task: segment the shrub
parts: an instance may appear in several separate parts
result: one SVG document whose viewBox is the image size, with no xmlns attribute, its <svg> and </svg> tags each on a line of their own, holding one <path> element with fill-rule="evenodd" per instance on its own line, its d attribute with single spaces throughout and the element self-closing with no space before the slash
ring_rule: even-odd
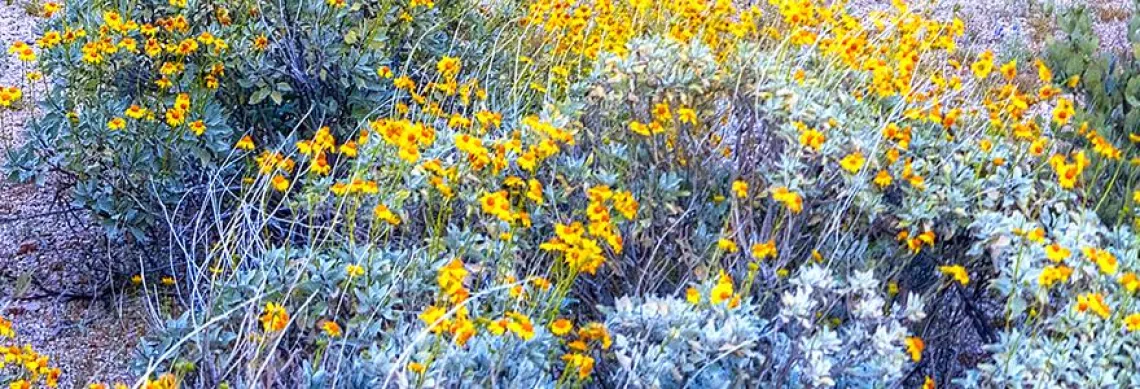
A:
<svg viewBox="0 0 1140 389">
<path fill-rule="evenodd" d="M 442 31 L 462 17 L 449 2 L 427 9 L 392 3 L 356 3 L 346 8 L 342 2 L 318 8 L 306 2 L 267 4 L 175 0 L 124 4 L 85 1 L 45 6 L 58 8 L 42 25 L 42 36 L 37 40 L 38 70 L 51 80 L 40 105 L 44 114 L 27 127 L 28 143 L 10 153 L 8 170 L 18 179 L 29 179 L 48 169 L 63 171 L 73 182 L 75 201 L 93 212 L 113 237 L 146 242 L 165 235 L 153 229 L 213 207 L 227 207 L 240 184 L 242 139 L 268 145 L 309 136 L 324 124 L 345 132 L 374 108 L 372 102 L 391 98 L 391 90 L 380 87 L 376 75 L 377 68 L 403 66 L 410 75 L 421 71 L 409 67 L 411 58 L 435 56 L 442 49 Z M 400 19 L 407 11 L 423 15 L 419 18 Z"/>
<path fill-rule="evenodd" d="M 139 347 L 139 376 L 195 386 L 706 386 L 825 386 L 930 385 L 963 376 L 960 384 L 1009 385 L 1030 379 L 1062 385 L 1102 384 L 1128 370 L 1118 355 L 1065 361 L 1019 345 L 1066 347 L 1087 327 L 1069 326 L 1070 316 L 1115 329 L 1102 346 L 1124 351 L 1131 337 L 1124 284 L 1112 277 L 1131 268 L 1130 228 L 1095 216 L 1125 153 L 1096 132 L 1054 79 L 1048 63 L 1001 60 L 992 52 L 962 53 L 956 46 L 966 27 L 957 19 L 933 20 L 901 3 L 858 19 L 841 4 L 794 0 L 743 9 L 729 2 L 516 2 L 512 3 L 291 1 L 260 4 L 74 4 L 46 22 L 46 29 L 83 26 L 89 35 L 39 47 L 42 66 L 55 85 L 30 135 L 55 150 L 33 145 L 16 154 L 17 167 L 54 166 L 76 174 L 78 197 L 108 219 L 114 233 L 129 231 L 140 240 L 155 226 L 173 253 L 169 279 L 155 286 L 153 268 L 135 278 L 169 318 Z M 980 338 L 994 356 L 978 365 L 958 362 L 952 344 L 967 331 Z M 1038 366 L 1108 369 L 1084 379 Z M 138 101 L 156 118 L 113 119 Z M 162 47 L 149 57 L 141 38 L 150 22 Z M 150 86 L 167 66 L 170 89 Z M 122 48 L 127 37 L 138 37 L 139 54 Z M 999 312 L 979 312 L 990 301 Z"/>
</svg>

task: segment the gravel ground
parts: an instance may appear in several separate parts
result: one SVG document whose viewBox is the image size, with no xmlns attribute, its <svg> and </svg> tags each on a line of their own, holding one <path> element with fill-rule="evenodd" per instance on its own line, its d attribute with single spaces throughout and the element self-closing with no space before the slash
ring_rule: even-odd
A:
<svg viewBox="0 0 1140 389">
<path fill-rule="evenodd" d="M 43 185 L 11 183 L 0 179 L 0 315 L 12 320 L 20 341 L 29 343 L 38 351 L 51 357 L 52 363 L 63 371 L 61 386 L 67 388 L 83 388 L 90 382 L 129 380 L 127 364 L 136 345 L 146 326 L 140 300 L 124 294 L 95 289 L 103 283 L 91 278 L 99 272 L 101 260 L 112 253 L 98 229 L 79 212 L 61 212 L 71 208 L 60 177 L 49 177 Z M 21 3 L 0 2 L 0 42 L 5 50 L 0 58 L 0 86 L 21 85 L 27 103 L 37 93 L 23 81 L 24 69 L 14 56 L 7 55 L 6 49 L 16 40 L 33 41 L 34 20 L 27 15 Z M 28 110 L 0 112 L 0 152 L 22 142 L 18 131 L 31 114 Z M 0 153 L 1 164 L 5 157 Z"/>
<path fill-rule="evenodd" d="M 948 19 L 957 15 L 968 27 L 964 45 L 966 49 L 1023 50 L 1033 53 L 1040 51 L 1049 38 L 1057 36 L 1058 31 L 1048 11 L 1051 5 L 1058 10 L 1082 4 L 1086 5 L 1094 15 L 1094 30 L 1099 38 L 1103 49 L 1121 52 L 1128 49 L 1127 34 L 1127 24 L 1132 12 L 1131 0 L 933 0 L 931 10 L 938 19 Z M 891 8 L 891 0 L 852 0 L 850 4 L 858 13 Z M 913 3 L 927 3 L 924 1 L 909 1 Z"/>
</svg>

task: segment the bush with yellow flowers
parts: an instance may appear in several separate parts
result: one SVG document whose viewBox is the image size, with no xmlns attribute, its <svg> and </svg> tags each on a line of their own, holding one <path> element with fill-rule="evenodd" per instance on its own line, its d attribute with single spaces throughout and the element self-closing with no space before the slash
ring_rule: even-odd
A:
<svg viewBox="0 0 1140 389">
<path fill-rule="evenodd" d="M 1132 150 L 1118 148 L 1089 124 L 1070 83 L 1058 83 L 1046 61 L 1021 62 L 992 51 L 959 48 L 968 28 L 958 19 L 941 20 L 900 0 L 882 10 L 852 15 L 843 1 L 775 0 L 748 8 L 725 0 L 520 2 L 299 0 L 263 4 L 173 0 L 167 3 L 77 4 L 53 10 L 33 51 L 51 84 L 27 146 L 13 155 L 16 175 L 51 168 L 73 175 L 79 200 L 105 219 L 113 234 L 160 237 L 176 303 L 138 349 L 137 375 L 176 386 L 436 387 L 441 386 L 563 387 L 906 386 L 1118 385 L 1130 381 L 1132 331 L 1140 329 L 1140 316 L 1128 308 L 1137 282 L 1131 210 L 1113 222 L 1096 216 L 1115 186 L 1133 186 L 1131 174 L 1119 168 Z"/>
<path fill-rule="evenodd" d="M 41 31 L 35 42 L 12 42 L 9 51 L 31 65 L 20 68 L 40 89 L 42 114 L 27 126 L 25 145 L 8 152 L 7 170 L 11 177 L 28 181 L 48 171 L 62 172 L 73 191 L 75 202 L 90 210 L 115 238 L 143 242 L 166 238 L 168 219 L 185 218 L 212 206 L 227 206 L 234 191 L 242 185 L 240 173 L 253 146 L 311 137 L 311 123 L 336 124 L 337 131 L 351 132 L 351 123 L 370 115 L 376 101 L 391 99 L 394 89 L 377 76 L 377 70 L 401 67 L 413 73 L 411 58 L 432 57 L 444 49 L 441 32 L 461 22 L 451 3 L 435 6 L 386 3 L 359 3 L 348 6 L 343 0 L 314 5 L 296 1 L 285 4 L 174 0 L 139 3 L 89 2 L 73 3 L 43 2 Z M 0 108 L 21 100 L 20 88 L 8 87 L 0 97 Z M 290 171 L 288 161 L 281 161 L 281 170 Z"/>
</svg>

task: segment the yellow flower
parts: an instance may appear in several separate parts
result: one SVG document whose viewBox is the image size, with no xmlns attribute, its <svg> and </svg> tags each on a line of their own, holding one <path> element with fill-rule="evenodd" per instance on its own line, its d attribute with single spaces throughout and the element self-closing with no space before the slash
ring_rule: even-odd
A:
<svg viewBox="0 0 1140 389">
<path fill-rule="evenodd" d="M 186 119 L 185 112 L 179 109 L 171 109 L 166 112 L 166 123 L 171 127 L 177 127 L 184 123 Z"/>
<path fill-rule="evenodd" d="M 287 326 L 289 319 L 289 315 L 283 306 L 276 303 L 268 302 L 265 307 L 262 315 L 260 318 L 264 332 L 275 332 L 282 331 Z"/>
<path fill-rule="evenodd" d="M 253 37 L 253 47 L 255 51 L 264 51 L 268 48 L 269 42 L 268 38 L 263 34 Z"/>
<path fill-rule="evenodd" d="M 1064 125 L 1068 123 L 1075 113 L 1075 109 L 1071 100 L 1063 98 L 1059 98 L 1057 105 L 1052 111 L 1053 121 L 1059 125 Z"/>
<path fill-rule="evenodd" d="M 1043 243 L 1046 235 L 1044 228 L 1039 227 L 1032 230 L 1025 234 L 1025 238 L 1031 242 L 1036 243 Z"/>
<path fill-rule="evenodd" d="M 1011 61 L 1001 66 L 1000 70 L 1004 78 L 1008 81 L 1012 81 L 1016 77 L 1017 73 L 1017 64 L 1016 60 L 1011 60 Z"/>
<path fill-rule="evenodd" d="M 510 319 L 506 327 L 511 332 L 525 341 L 531 339 L 535 336 L 533 325 L 528 317 L 518 312 L 509 312 L 505 315 Z"/>
<path fill-rule="evenodd" d="M 839 161 L 841 167 L 848 172 L 853 174 L 858 172 L 864 166 L 866 159 L 861 152 L 856 151 L 848 155 Z"/>
<path fill-rule="evenodd" d="M 249 151 L 254 150 L 255 146 L 252 139 L 249 135 L 245 135 L 235 144 L 235 148 L 237 149 Z"/>
<path fill-rule="evenodd" d="M 37 58 L 33 49 L 29 47 L 26 47 L 18 52 L 18 60 L 25 62 L 29 62 L 33 61 Z"/>
<path fill-rule="evenodd" d="M 358 148 L 356 142 L 351 139 L 340 146 L 338 150 L 343 156 L 350 158 L 356 157 L 358 152 Z"/>
<path fill-rule="evenodd" d="M 803 198 L 798 193 L 790 191 L 787 187 L 776 187 L 771 190 L 771 194 L 773 199 L 784 204 L 793 213 L 800 213 L 803 208 Z"/>
<path fill-rule="evenodd" d="M 873 182 L 882 189 L 888 186 L 892 183 L 892 178 L 890 174 L 885 170 L 880 170 L 874 178 Z"/>
<path fill-rule="evenodd" d="M 1053 73 L 1042 60 L 1038 59 L 1034 61 L 1037 67 L 1038 77 L 1039 81 L 1046 84 L 1052 83 L 1053 79 Z"/>
<path fill-rule="evenodd" d="M 775 258 L 778 254 L 774 240 L 770 240 L 766 242 L 754 244 L 751 248 L 751 254 L 754 259 L 761 260 L 768 258 Z"/>
<path fill-rule="evenodd" d="M 342 336 L 342 329 L 335 321 L 327 320 L 320 325 L 322 330 L 327 336 L 335 338 Z"/>
<path fill-rule="evenodd" d="M 544 202 L 543 191 L 543 187 L 541 183 L 537 180 L 532 178 L 527 183 L 527 188 L 526 197 L 538 205 L 542 205 Z"/>
<path fill-rule="evenodd" d="M 429 329 L 436 333 L 441 333 L 445 328 L 449 326 L 449 322 L 444 317 L 447 312 L 444 308 L 432 305 L 428 307 L 422 312 L 420 313 L 419 318 L 425 325 L 429 326 Z"/>
<path fill-rule="evenodd" d="M 391 79 L 394 75 L 390 67 L 388 66 L 382 66 L 377 69 L 377 73 L 379 77 L 386 79 Z"/>
<path fill-rule="evenodd" d="M 108 122 L 107 127 L 112 130 L 120 130 L 124 128 L 126 123 L 124 119 L 120 117 L 116 117 Z"/>
<path fill-rule="evenodd" d="M 1042 155 L 1046 150 L 1048 143 L 1048 138 L 1042 138 L 1038 139 L 1031 144 L 1029 150 L 1031 155 L 1038 156 Z"/>
<path fill-rule="evenodd" d="M 993 61 L 993 52 L 988 50 L 979 56 L 979 58 L 971 65 L 971 69 L 977 79 L 985 79 L 992 71 L 994 66 Z"/>
<path fill-rule="evenodd" d="M 426 369 L 426 368 L 423 364 L 416 362 L 412 362 L 407 365 L 408 370 L 413 372 L 417 374 L 423 374 Z"/>
<path fill-rule="evenodd" d="M 721 270 L 718 282 L 712 289 L 710 295 L 710 302 L 715 305 L 726 301 L 732 299 L 734 292 L 733 280 L 722 270 Z"/>
<path fill-rule="evenodd" d="M 576 374 L 578 380 L 585 380 L 592 372 L 595 362 L 592 357 L 579 353 L 571 353 L 562 356 L 562 360 L 566 363 L 568 369 L 576 369 L 577 375 Z"/>
<path fill-rule="evenodd" d="M 939 271 L 944 274 L 951 276 L 954 280 L 958 282 L 965 287 L 969 282 L 969 276 L 966 270 L 963 266 L 959 265 L 948 265 L 946 266 L 940 266 Z"/>
<path fill-rule="evenodd" d="M 364 269 L 361 265 L 355 264 L 350 264 L 346 266 L 346 272 L 347 276 L 351 278 L 356 277 L 361 277 L 364 273 Z"/>
<path fill-rule="evenodd" d="M 921 242 L 933 247 L 936 238 L 934 232 L 928 230 L 918 235 L 917 239 Z"/>
<path fill-rule="evenodd" d="M 200 120 L 189 123 L 189 127 L 192 133 L 193 133 L 197 136 L 203 135 L 207 128 L 204 122 Z"/>
<path fill-rule="evenodd" d="M 922 389 L 936 389 L 936 385 L 934 380 L 930 376 L 926 376 L 923 384 Z"/>
<path fill-rule="evenodd" d="M 480 199 L 481 208 L 483 212 L 495 216 L 501 220 L 506 222 L 510 222 L 514 221 L 514 215 L 511 210 L 508 194 L 504 189 L 496 192 L 484 194 Z"/>
<path fill-rule="evenodd" d="M 450 330 L 454 337 L 454 342 L 461 347 L 465 346 L 469 339 L 476 334 L 477 330 L 473 322 L 462 316 L 451 326 Z"/>
<path fill-rule="evenodd" d="M 1076 308 L 1078 312 L 1083 313 L 1090 311 L 1103 319 L 1107 319 L 1111 315 L 1111 310 L 1105 303 L 1103 295 L 1099 293 L 1086 293 L 1078 296 Z"/>
<path fill-rule="evenodd" d="M 1058 263 L 1070 256 L 1070 251 L 1056 242 L 1046 246 L 1045 251 L 1047 258 L 1053 262 Z"/>
<path fill-rule="evenodd" d="M 273 188 L 279 192 L 285 192 L 289 187 L 290 183 L 288 179 L 283 176 L 279 175 L 275 175 L 272 179 L 271 183 Z"/>
<path fill-rule="evenodd" d="M 125 111 L 125 115 L 131 118 L 136 120 L 141 119 L 149 113 L 147 109 L 143 108 L 138 105 L 132 105 Z"/>
<path fill-rule="evenodd" d="M 631 121 L 628 126 L 630 131 L 636 134 L 644 136 L 650 136 L 651 134 L 649 127 L 639 122 L 635 121 Z"/>
<path fill-rule="evenodd" d="M 537 288 L 541 290 L 548 290 L 552 287 L 552 283 L 547 279 L 543 277 L 536 277 L 532 279 L 532 284 Z"/>
<path fill-rule="evenodd" d="M 925 343 L 921 338 L 916 336 L 907 337 L 905 341 L 907 351 L 910 355 L 913 362 L 919 362 L 922 357 L 922 353 L 925 348 Z"/>
<path fill-rule="evenodd" d="M 374 209 L 374 215 L 377 219 L 382 220 L 393 226 L 399 225 L 401 221 L 399 217 L 389 209 L 386 205 L 382 204 L 378 204 Z"/>
<path fill-rule="evenodd" d="M 466 269 L 465 265 L 461 259 L 456 258 L 440 269 L 437 275 L 437 283 L 444 295 L 448 296 L 456 303 L 466 300 L 469 293 L 464 284 L 465 280 L 469 273 Z"/>
<path fill-rule="evenodd" d="M 50 18 L 56 13 L 63 9 L 63 4 L 56 2 L 47 2 L 43 4 L 43 14 L 45 18 Z"/>
<path fill-rule="evenodd" d="M 1067 282 L 1072 273 L 1072 269 L 1063 265 L 1056 266 L 1046 266 L 1039 275 L 1038 280 L 1039 285 L 1045 288 L 1049 288 L 1057 282 Z"/>
<path fill-rule="evenodd" d="M 698 120 L 696 111 L 690 108 L 679 108 L 677 111 L 678 118 L 680 122 L 695 125 L 697 124 Z"/>
<path fill-rule="evenodd" d="M 458 74 L 462 66 L 460 60 L 455 57 L 445 56 L 439 60 L 437 64 L 437 72 L 445 79 L 454 79 Z"/>
<path fill-rule="evenodd" d="M 693 305 L 697 305 L 700 301 L 701 298 L 700 293 L 695 287 L 689 287 L 686 291 L 686 301 Z"/>
<path fill-rule="evenodd" d="M 415 90 L 415 82 L 406 76 L 402 76 L 397 78 L 393 81 L 393 85 L 398 89 L 403 89 L 409 91 Z"/>
<path fill-rule="evenodd" d="M 725 238 L 720 238 L 717 243 L 718 249 L 727 253 L 734 253 L 738 251 L 738 247 L 736 243 L 729 239 Z"/>
<path fill-rule="evenodd" d="M 1066 85 L 1070 88 L 1076 88 L 1080 81 L 1080 76 L 1078 75 L 1073 75 L 1066 81 Z"/>
<path fill-rule="evenodd" d="M 748 183 L 742 180 L 737 179 L 732 184 L 732 190 L 737 198 L 743 198 L 747 197 L 748 189 Z"/>
<path fill-rule="evenodd" d="M 552 333 L 556 336 L 562 336 L 567 334 L 573 330 L 573 323 L 566 319 L 561 318 L 556 320 L 552 323 L 550 328 Z"/>
<path fill-rule="evenodd" d="M 1132 313 L 1125 317 L 1124 322 L 1128 331 L 1133 332 L 1140 330 L 1140 313 Z"/>
<path fill-rule="evenodd" d="M 1118 263 L 1116 257 L 1108 251 L 1090 247 L 1087 247 L 1081 250 L 1087 258 L 1097 264 L 1101 272 L 1107 275 L 1112 275 L 1116 273 L 1118 267 Z"/>
<path fill-rule="evenodd" d="M 1126 272 L 1120 277 L 1119 281 L 1124 288 L 1130 293 L 1134 293 L 1140 286 L 1140 278 L 1135 273 L 1131 272 Z"/>
<path fill-rule="evenodd" d="M 819 151 L 826 139 L 825 135 L 817 130 L 813 129 L 809 129 L 802 132 L 799 139 L 801 146 L 809 148 L 815 151 Z"/>
<path fill-rule="evenodd" d="M 22 91 L 18 88 L 14 86 L 8 87 L 7 88 L 0 86 L 0 107 L 8 107 L 17 101 L 22 97 Z"/>
<path fill-rule="evenodd" d="M 653 108 L 652 113 L 654 118 L 656 122 L 666 123 L 672 121 L 673 117 L 669 106 L 667 102 L 663 102 L 656 104 Z"/>
<path fill-rule="evenodd" d="M 15 333 L 12 327 L 12 322 L 5 318 L 0 317 L 0 337 L 8 338 L 10 339 L 15 337 Z"/>
</svg>

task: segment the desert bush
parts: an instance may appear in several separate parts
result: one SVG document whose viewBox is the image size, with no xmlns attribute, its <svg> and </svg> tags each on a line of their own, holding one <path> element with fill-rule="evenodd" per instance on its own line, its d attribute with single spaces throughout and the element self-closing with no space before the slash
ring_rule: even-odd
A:
<svg viewBox="0 0 1140 389">
<path fill-rule="evenodd" d="M 74 3 L 47 19 L 37 53 L 51 87 L 27 147 L 13 154 L 17 175 L 52 168 L 75 174 L 79 199 L 107 219 L 112 232 L 142 239 L 155 227 L 169 250 L 168 278 L 156 284 L 154 269 L 140 269 L 136 289 L 155 300 L 157 325 L 138 351 L 139 382 L 201 386 L 422 387 L 452 386 L 823 387 L 929 386 L 959 377 L 962 385 L 1080 385 L 1128 382 L 1130 331 L 1140 328 L 1140 316 L 1126 315 L 1132 264 L 1131 218 L 1103 222 L 1097 211 L 1116 207 L 1113 186 L 1125 155 L 1074 102 L 1048 63 L 958 50 L 965 27 L 959 19 L 936 20 L 900 1 L 887 10 L 852 16 L 843 3 L 790 0 L 745 8 L 725 1 L 357 2 L 293 0 L 271 4 Z M 981 364 L 962 363 L 951 345 L 966 332 L 990 350 Z M 1080 339 L 1092 325 L 1115 329 L 1093 346 Z M 1081 341 L 1085 355 L 1049 353 Z M 132 103 L 154 115 L 128 119 Z M 50 31 L 75 38 L 48 44 Z M 148 55 L 144 38 L 157 41 L 156 55 Z"/>
<path fill-rule="evenodd" d="M 154 228 L 210 207 L 224 207 L 240 186 L 241 156 L 247 142 L 272 143 L 309 136 L 323 123 L 342 133 L 374 109 L 372 102 L 390 98 L 392 88 L 380 87 L 375 72 L 381 67 L 404 66 L 409 75 L 421 71 L 409 67 L 412 58 L 434 56 L 445 48 L 441 32 L 463 21 L 449 1 L 433 8 L 387 2 L 321 5 L 298 2 L 267 4 L 177 0 L 126 3 L 99 1 L 45 4 L 41 36 L 35 43 L 36 70 L 49 81 L 38 104 L 43 114 L 28 126 L 25 147 L 9 151 L 8 170 L 13 178 L 28 180 L 49 169 L 65 173 L 74 187 L 74 201 L 93 212 L 114 238 L 146 242 L 167 236 Z"/>
</svg>

